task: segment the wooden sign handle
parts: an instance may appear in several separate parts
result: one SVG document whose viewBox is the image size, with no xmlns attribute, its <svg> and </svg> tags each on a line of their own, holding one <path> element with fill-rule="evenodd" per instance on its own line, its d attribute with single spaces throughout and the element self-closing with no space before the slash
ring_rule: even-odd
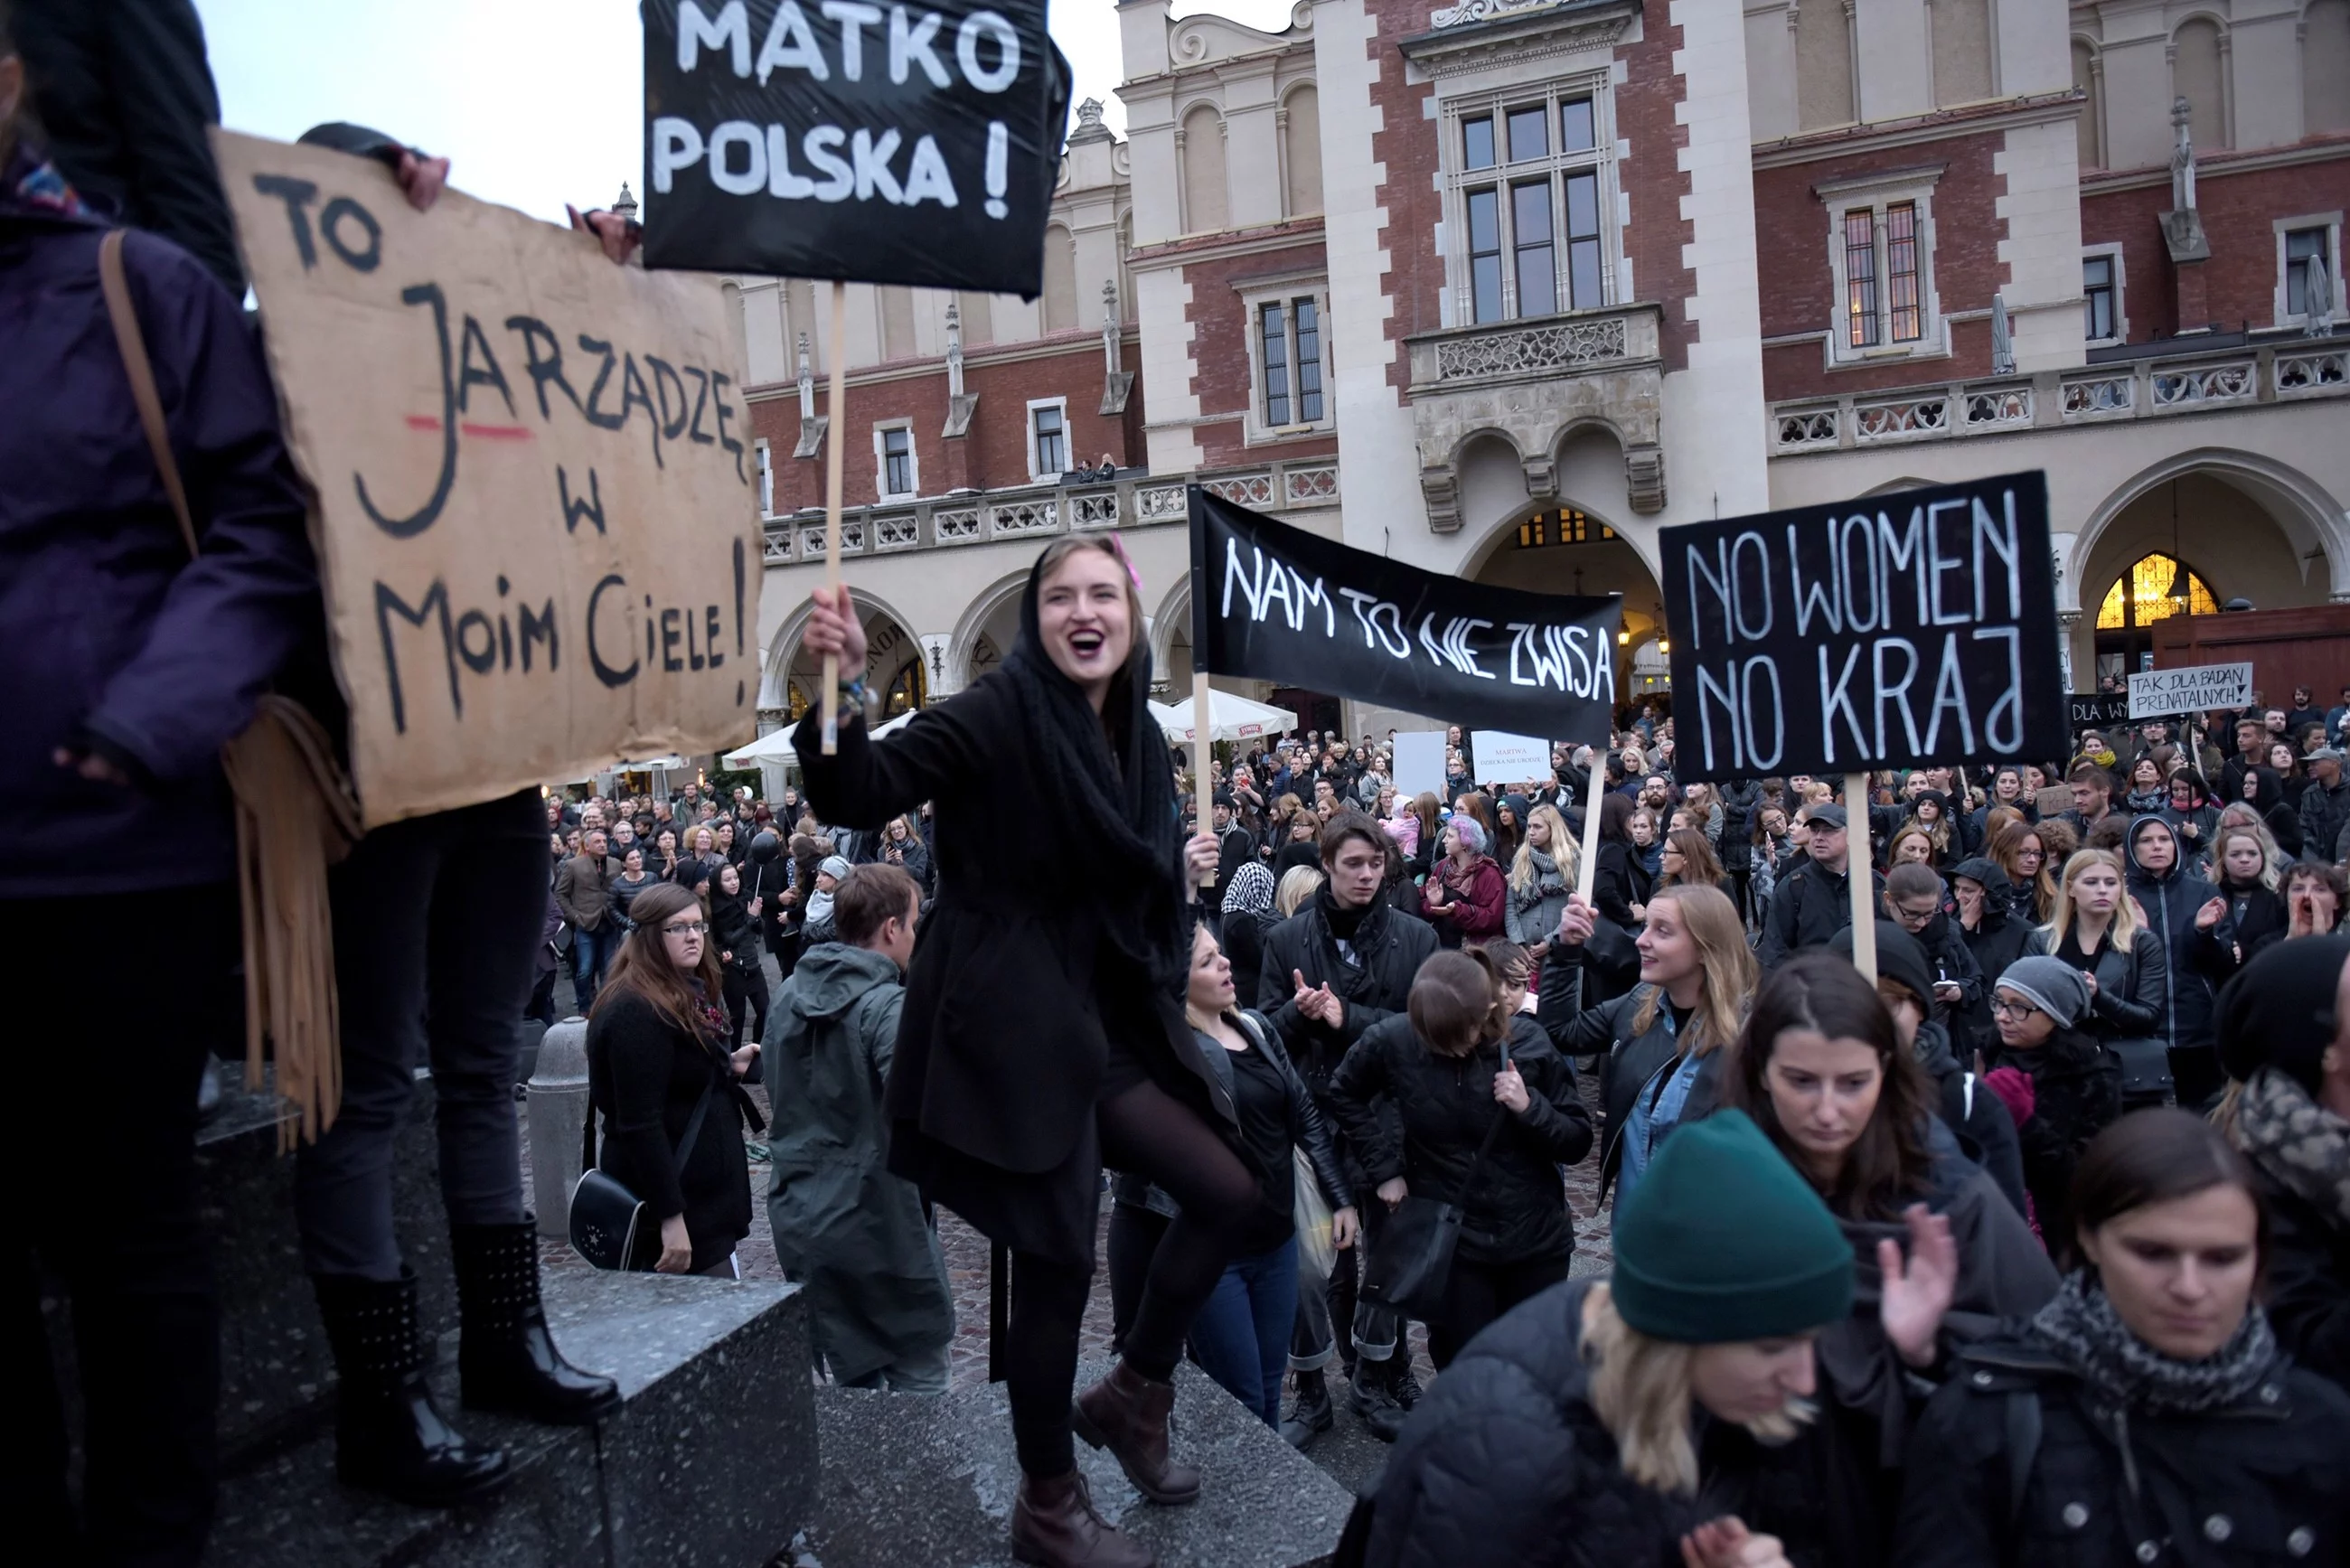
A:
<svg viewBox="0 0 2350 1568">
<path fill-rule="evenodd" d="M 1863 977 L 1874 984 L 1877 977 L 1877 940 L 1869 820 L 1868 775 L 1865 770 L 1846 774 L 1845 790 L 1847 822 L 1847 880 L 1851 898 L 1854 964 Z"/>
<path fill-rule="evenodd" d="M 1591 900 L 1595 886 L 1596 856 L 1598 852 L 1601 801 L 1605 783 L 1607 752 L 1604 748 L 1593 746 L 1589 784 L 1586 794 L 1581 855 L 1577 878 L 1577 896 L 1587 905 Z"/>
<path fill-rule="evenodd" d="M 1198 832 L 1212 832 L 1209 761 L 1211 732 L 1210 672 L 1195 669 L 1192 679 L 1194 794 L 1195 824 Z M 1212 887 L 1216 874 L 1211 871 L 1201 879 L 1200 887 Z"/>
</svg>

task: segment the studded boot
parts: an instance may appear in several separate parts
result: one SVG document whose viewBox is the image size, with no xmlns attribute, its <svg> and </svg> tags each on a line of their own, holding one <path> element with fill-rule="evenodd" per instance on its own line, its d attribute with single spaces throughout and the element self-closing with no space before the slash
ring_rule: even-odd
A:
<svg viewBox="0 0 2350 1568">
<path fill-rule="evenodd" d="M 514 1224 L 452 1225 L 452 1255 L 461 1307 L 460 1363 L 464 1407 L 512 1414 L 551 1425 L 586 1425 L 619 1408 L 622 1396 L 614 1379 L 577 1369 L 564 1358 L 552 1341 L 541 1299 L 536 1222 L 526 1220 Z"/>
<path fill-rule="evenodd" d="M 339 1480 L 419 1506 L 451 1506 L 484 1499 L 501 1490 L 511 1478 L 506 1459 L 500 1449 L 469 1443 L 439 1411 L 425 1375 L 431 1355 L 421 1333 L 416 1277 L 403 1267 L 401 1279 L 387 1282 L 341 1275 L 312 1276 L 338 1370 L 337 1470 Z"/>
</svg>

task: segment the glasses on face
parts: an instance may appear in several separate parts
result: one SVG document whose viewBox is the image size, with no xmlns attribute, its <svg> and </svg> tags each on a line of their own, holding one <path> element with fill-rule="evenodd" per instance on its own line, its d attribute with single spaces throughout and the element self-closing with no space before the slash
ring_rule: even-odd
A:
<svg viewBox="0 0 2350 1568">
<path fill-rule="evenodd" d="M 1920 927 L 1929 922 L 1936 912 L 1936 907 L 1930 906 L 1921 909 L 1905 908 L 1896 904 L 1895 914 L 1899 923 L 1909 928 Z"/>
<path fill-rule="evenodd" d="M 667 924 L 660 928 L 663 936 L 701 936 L 706 934 L 708 928 L 706 922 L 693 921 Z"/>
<path fill-rule="evenodd" d="M 2041 1011 L 2028 1003 L 1998 996 L 1991 1003 L 1991 1011 L 1995 1016 L 2019 1020 L 2025 1019 Z"/>
</svg>

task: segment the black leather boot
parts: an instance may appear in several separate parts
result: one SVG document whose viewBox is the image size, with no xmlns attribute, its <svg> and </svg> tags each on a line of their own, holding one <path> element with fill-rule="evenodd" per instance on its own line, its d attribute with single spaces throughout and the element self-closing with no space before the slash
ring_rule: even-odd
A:
<svg viewBox="0 0 2350 1568">
<path fill-rule="evenodd" d="M 1304 1450 L 1318 1434 L 1331 1430 L 1335 1421 L 1334 1408 L 1325 1372 L 1317 1370 L 1295 1374 L 1296 1400 L 1289 1415 L 1280 1422 L 1280 1434 L 1295 1448 Z"/>
<path fill-rule="evenodd" d="M 400 1280 L 384 1282 L 350 1276 L 312 1276 L 339 1376 L 336 1466 L 340 1480 L 421 1506 L 449 1506 L 485 1499 L 504 1487 L 511 1476 L 502 1449 L 468 1443 L 439 1412 L 425 1376 L 430 1354 L 420 1331 L 416 1276 L 404 1267 Z"/>
<path fill-rule="evenodd" d="M 535 1220 L 508 1224 L 452 1226 L 452 1256 L 461 1307 L 460 1363 L 464 1407 L 517 1415 L 549 1425 L 587 1425 L 617 1410 L 623 1400 L 615 1380 L 571 1366 L 552 1342 L 542 1303 Z"/>
</svg>

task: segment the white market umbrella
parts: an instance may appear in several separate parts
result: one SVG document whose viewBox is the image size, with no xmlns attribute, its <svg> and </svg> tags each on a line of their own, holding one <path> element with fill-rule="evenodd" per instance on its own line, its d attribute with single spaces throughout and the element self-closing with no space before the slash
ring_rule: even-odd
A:
<svg viewBox="0 0 2350 1568">
<path fill-rule="evenodd" d="M 792 742 L 792 735 L 797 725 L 786 725 L 735 751 L 726 753 L 722 760 L 729 769 L 745 768 L 766 763 L 784 763 L 797 760 Z M 916 709 L 910 711 L 874 728 L 869 733 L 876 738 L 895 732 L 910 722 Z"/>
<path fill-rule="evenodd" d="M 1273 737 L 1296 727 L 1299 722 L 1295 712 L 1211 688 L 1209 722 L 1206 738 L 1211 741 L 1242 741 Z M 1192 699 L 1188 698 L 1159 713 L 1162 729 L 1170 741 L 1190 742 L 1197 737 L 1198 729 Z M 1153 703 L 1153 711 L 1159 711 L 1159 704 Z"/>
</svg>

